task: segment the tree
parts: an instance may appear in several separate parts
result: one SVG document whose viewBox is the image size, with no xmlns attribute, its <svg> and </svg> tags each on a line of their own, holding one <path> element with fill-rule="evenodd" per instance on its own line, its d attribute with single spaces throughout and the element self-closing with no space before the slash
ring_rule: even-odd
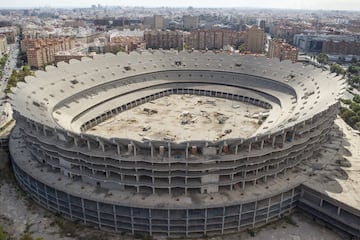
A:
<svg viewBox="0 0 360 240">
<path fill-rule="evenodd" d="M 349 72 L 347 73 L 354 74 L 358 75 L 360 72 L 360 66 L 356 65 L 357 64 L 354 64 L 350 65 L 347 71 Z"/>
<path fill-rule="evenodd" d="M 360 130 L 360 121 L 356 123 L 354 127 L 356 128 L 354 129 Z"/>
<path fill-rule="evenodd" d="M 28 232 L 27 231 L 24 235 L 23 234 L 19 240 L 44 240 L 43 238 L 39 237 L 40 238 L 35 238 Z"/>
<path fill-rule="evenodd" d="M 360 104 L 356 103 L 357 102 L 352 102 L 350 105 L 351 110 L 353 110 L 355 112 L 360 112 Z"/>
<path fill-rule="evenodd" d="M 328 62 L 328 56 L 326 55 L 327 54 L 321 53 L 317 56 L 317 61 L 322 64 L 327 64 Z"/>
<path fill-rule="evenodd" d="M 360 95 L 356 94 L 353 98 L 353 101 L 357 103 L 360 103 Z"/>
<path fill-rule="evenodd" d="M 0 240 L 8 240 L 9 238 L 8 234 L 4 231 L 3 227 L 0 225 Z"/>
<path fill-rule="evenodd" d="M 345 71 L 340 65 L 336 64 L 332 64 L 330 67 L 330 72 L 334 73 L 334 72 L 338 75 L 344 75 L 345 73 Z"/>
</svg>

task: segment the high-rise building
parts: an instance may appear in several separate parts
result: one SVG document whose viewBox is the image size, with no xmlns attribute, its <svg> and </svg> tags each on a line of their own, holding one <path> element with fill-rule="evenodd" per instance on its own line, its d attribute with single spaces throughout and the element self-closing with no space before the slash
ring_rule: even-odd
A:
<svg viewBox="0 0 360 240">
<path fill-rule="evenodd" d="M 279 61 L 287 60 L 291 60 L 292 62 L 296 62 L 298 58 L 298 52 L 299 52 L 297 48 L 291 45 L 280 40 L 270 40 L 269 44 L 269 48 L 268 55 L 270 58 L 278 58 L 281 60 Z"/>
<path fill-rule="evenodd" d="M 259 27 L 264 30 L 265 30 L 266 25 L 266 21 L 264 20 L 260 20 L 259 25 Z"/>
<path fill-rule="evenodd" d="M 183 16 L 183 26 L 185 30 L 188 30 L 197 29 L 199 25 L 199 18 L 198 16 L 194 16 L 186 15 L 187 16 Z"/>
<path fill-rule="evenodd" d="M 154 28 L 157 29 L 163 29 L 164 25 L 164 18 L 160 15 L 154 15 Z"/>
<path fill-rule="evenodd" d="M 248 29 L 247 34 L 247 50 L 253 53 L 263 53 L 264 50 L 265 38 L 264 30 L 256 26 L 252 26 L 252 27 Z"/>
</svg>

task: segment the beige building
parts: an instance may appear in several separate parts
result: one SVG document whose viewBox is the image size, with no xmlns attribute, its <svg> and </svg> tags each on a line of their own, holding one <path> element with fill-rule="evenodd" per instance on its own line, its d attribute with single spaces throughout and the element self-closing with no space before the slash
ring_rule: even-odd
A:
<svg viewBox="0 0 360 240">
<path fill-rule="evenodd" d="M 199 25 L 199 18 L 198 16 L 194 16 L 186 15 L 187 16 L 183 16 L 183 26 L 185 30 L 188 30 L 197 29 Z"/>
<path fill-rule="evenodd" d="M 0 56 L 7 52 L 7 39 L 5 35 L 1 34 L 0 35 Z"/>
<path fill-rule="evenodd" d="M 69 50 L 75 47 L 75 40 L 70 38 L 56 38 L 52 39 L 25 39 L 21 41 L 21 49 L 27 53 L 28 64 L 33 67 L 39 68 L 49 63 L 55 62 L 55 53 L 62 51 Z"/>
<path fill-rule="evenodd" d="M 138 48 L 145 48 L 144 37 L 142 36 L 115 36 L 110 38 L 110 50 L 113 50 L 122 49 L 126 51 L 132 51 L 137 49 Z"/>
<path fill-rule="evenodd" d="M 164 18 L 162 16 L 158 15 L 154 15 L 154 28 L 157 29 L 163 29 L 164 27 Z"/>
<path fill-rule="evenodd" d="M 218 49 L 224 49 L 225 46 L 232 46 L 237 45 L 245 41 L 245 32 L 242 32 L 230 30 L 224 30 L 218 29 L 220 30 L 195 30 L 191 31 L 189 43 L 189 47 L 198 50 L 203 50 L 207 49 L 211 50 Z"/>
<path fill-rule="evenodd" d="M 10 44 L 16 43 L 15 42 L 15 37 L 17 34 L 17 27 L 1 27 L 0 30 L 0 34 L 1 34 L 5 35 L 7 39 L 7 43 Z"/>
<path fill-rule="evenodd" d="M 298 49 L 295 47 L 291 45 L 280 40 L 271 40 L 269 43 L 269 47 L 268 56 L 271 58 L 278 58 L 281 60 L 279 61 L 287 60 L 291 60 L 292 62 L 296 62 L 298 58 Z"/>
<path fill-rule="evenodd" d="M 189 34 L 188 32 L 178 31 L 179 30 L 174 31 L 168 30 L 160 31 L 162 30 L 154 30 L 152 31 L 145 31 L 144 35 L 144 39 L 147 48 L 152 48 L 156 49 L 161 48 L 165 49 L 176 48 L 183 48 L 183 43 L 186 39 Z"/>
<path fill-rule="evenodd" d="M 265 38 L 264 30 L 255 26 L 253 26 L 247 30 L 247 50 L 251 52 L 252 53 L 262 53 L 264 52 Z"/>
</svg>

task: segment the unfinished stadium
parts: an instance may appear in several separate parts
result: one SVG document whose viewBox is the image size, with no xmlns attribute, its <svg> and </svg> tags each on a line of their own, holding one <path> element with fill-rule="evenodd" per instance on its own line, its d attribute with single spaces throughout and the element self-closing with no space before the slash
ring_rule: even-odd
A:
<svg viewBox="0 0 360 240">
<path fill-rule="evenodd" d="M 330 197 L 306 186 L 307 176 L 295 169 L 305 161 L 311 161 L 314 154 L 327 140 L 338 111 L 339 99 L 344 88 L 345 80 L 319 68 L 259 57 L 196 52 L 150 51 L 139 54 L 135 52 L 104 55 L 46 67 L 46 71 L 36 71 L 36 77 L 27 77 L 25 83 L 20 83 L 10 96 L 17 123 L 10 139 L 10 150 L 14 172 L 19 184 L 39 204 L 67 218 L 108 230 L 171 236 L 191 236 L 229 233 L 260 226 L 291 212 L 296 207 L 327 216 L 339 228 L 355 236 L 359 233 L 360 217 L 359 208 L 332 201 Z M 345 218 L 354 220 L 347 224 L 343 223 Z"/>
</svg>

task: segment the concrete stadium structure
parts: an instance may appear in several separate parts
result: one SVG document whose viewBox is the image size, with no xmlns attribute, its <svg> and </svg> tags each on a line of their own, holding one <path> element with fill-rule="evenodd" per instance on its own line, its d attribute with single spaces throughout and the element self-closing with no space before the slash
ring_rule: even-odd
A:
<svg viewBox="0 0 360 240">
<path fill-rule="evenodd" d="M 166 52 L 150 52 L 97 56 L 93 59 L 73 60 L 69 64 L 59 63 L 57 67 L 47 66 L 46 71 L 36 71 L 36 77 L 27 77 L 25 83 L 19 83 L 10 96 L 17 123 L 10 139 L 10 151 L 15 175 L 20 184 L 39 204 L 68 218 L 104 229 L 154 235 L 185 236 L 220 234 L 239 231 L 264 224 L 292 211 L 301 201 L 303 208 L 309 207 L 302 200 L 313 193 L 302 186 L 305 177 L 291 170 L 307 159 L 311 159 L 315 151 L 326 141 L 339 107 L 339 99 L 344 88 L 344 79 L 310 66 L 260 57 L 208 53 Z M 258 106 L 268 113 L 259 127 L 250 137 L 234 136 L 212 140 L 202 139 L 176 141 L 172 139 L 130 139 L 125 136 L 107 137 L 91 134 L 90 129 L 121 113 L 148 102 L 167 96 L 181 94 L 223 98 Z M 342 206 L 338 213 L 339 218 L 348 211 Z M 356 236 L 356 225 L 351 227 Z M 352 216 L 359 219 L 358 213 Z"/>
</svg>

